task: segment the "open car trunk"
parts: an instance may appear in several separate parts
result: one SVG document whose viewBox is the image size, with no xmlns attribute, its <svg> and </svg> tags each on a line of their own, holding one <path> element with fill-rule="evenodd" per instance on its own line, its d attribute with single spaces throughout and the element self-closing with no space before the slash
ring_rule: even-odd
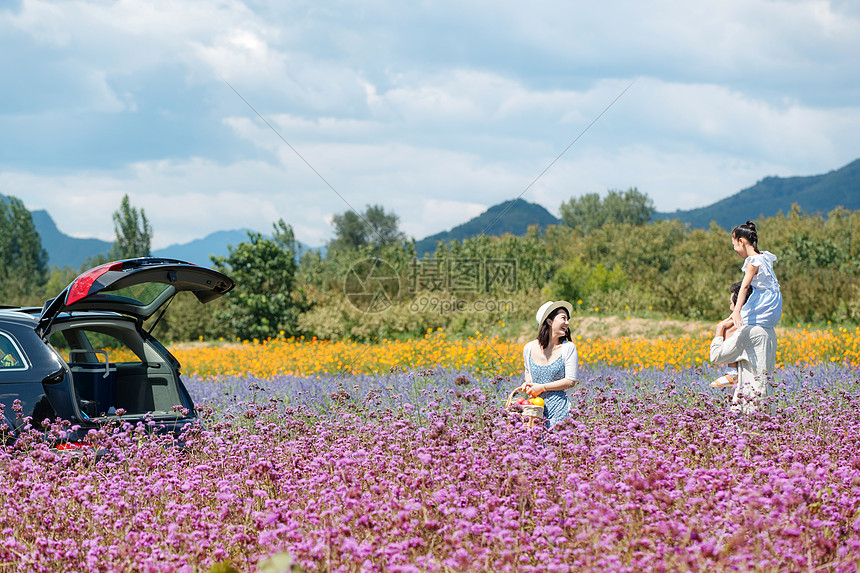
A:
<svg viewBox="0 0 860 573">
<path fill-rule="evenodd" d="M 178 292 L 191 292 L 202 304 L 214 300 L 233 289 L 235 282 L 220 272 L 175 259 L 145 257 L 106 263 L 80 274 L 57 297 L 45 302 L 34 331 L 60 354 L 70 377 L 78 416 L 83 421 L 112 416 L 177 421 L 195 416 L 190 396 L 179 378 L 179 365 L 166 349 L 142 329 L 143 321 L 165 307 Z"/>
<path fill-rule="evenodd" d="M 146 257 L 107 263 L 89 270 L 75 278 L 59 295 L 45 304 L 40 315 L 36 331 L 44 339 L 54 321 L 64 312 L 93 310 L 114 312 L 133 317 L 141 321 L 151 316 L 170 301 L 178 292 L 191 291 L 203 304 L 216 299 L 234 288 L 234 281 L 222 273 L 178 260 Z"/>
<path fill-rule="evenodd" d="M 52 328 L 49 340 L 67 364 L 81 418 L 85 420 L 120 415 L 131 418 L 178 419 L 193 411 L 193 406 L 180 380 L 172 358 L 160 345 L 141 336 L 133 320 L 117 317 L 111 320 L 57 321 Z"/>
</svg>

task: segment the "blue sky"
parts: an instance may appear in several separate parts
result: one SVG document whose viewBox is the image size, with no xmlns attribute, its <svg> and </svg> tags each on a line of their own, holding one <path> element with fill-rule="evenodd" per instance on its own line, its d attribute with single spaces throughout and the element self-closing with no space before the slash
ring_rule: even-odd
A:
<svg viewBox="0 0 860 573">
<path fill-rule="evenodd" d="M 126 193 L 134 206 L 144 209 L 154 228 L 153 248 L 187 242 L 219 230 L 249 228 L 267 233 L 279 217 L 292 225 L 299 240 L 316 247 L 332 238 L 331 215 L 377 203 L 399 215 L 402 230 L 418 239 L 459 224 L 495 204 L 521 195 L 558 215 L 559 205 L 573 197 L 636 186 L 662 211 L 706 206 L 768 176 L 813 175 L 836 169 L 860 157 L 860 3 L 847 1 L 753 0 L 558 2 L 461 1 L 451 2 L 212 0 L 0 0 L 0 193 L 20 197 L 30 209 L 47 209 L 63 232 L 80 237 L 114 238 L 111 216 Z M 530 188 L 529 184 L 629 85 L 629 90 Z M 285 145 L 243 98 L 290 144 Z"/>
</svg>

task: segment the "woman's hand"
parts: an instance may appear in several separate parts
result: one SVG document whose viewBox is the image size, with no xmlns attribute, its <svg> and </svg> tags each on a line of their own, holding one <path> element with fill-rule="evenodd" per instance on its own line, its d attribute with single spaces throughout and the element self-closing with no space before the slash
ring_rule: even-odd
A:
<svg viewBox="0 0 860 573">
<path fill-rule="evenodd" d="M 534 397 L 539 395 L 546 391 L 546 388 L 544 384 L 539 384 L 528 382 L 530 383 L 526 383 L 521 387 L 523 392 L 527 393 L 529 396 Z"/>
<path fill-rule="evenodd" d="M 743 323 L 740 314 L 740 312 L 741 311 L 737 310 L 732 312 L 731 318 L 733 321 L 734 326 L 739 329 L 743 326 Z"/>
</svg>

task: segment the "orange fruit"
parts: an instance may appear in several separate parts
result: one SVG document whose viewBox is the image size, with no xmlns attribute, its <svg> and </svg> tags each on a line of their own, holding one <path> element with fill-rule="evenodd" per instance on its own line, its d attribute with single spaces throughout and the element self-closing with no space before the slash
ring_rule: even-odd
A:
<svg viewBox="0 0 860 573">
<path fill-rule="evenodd" d="M 534 397 L 529 400 L 530 403 L 536 406 L 544 406 L 545 404 L 544 400 L 540 397 Z"/>
</svg>

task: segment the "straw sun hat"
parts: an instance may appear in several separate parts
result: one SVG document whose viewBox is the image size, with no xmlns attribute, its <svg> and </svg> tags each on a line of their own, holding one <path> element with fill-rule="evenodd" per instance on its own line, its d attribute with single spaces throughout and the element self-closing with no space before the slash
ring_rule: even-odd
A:
<svg viewBox="0 0 860 573">
<path fill-rule="evenodd" d="M 568 317 L 572 317 L 572 305 L 566 301 L 548 301 L 539 308 L 536 314 L 536 320 L 538 325 L 542 325 L 548 316 L 555 310 L 559 308 L 567 309 Z"/>
</svg>

